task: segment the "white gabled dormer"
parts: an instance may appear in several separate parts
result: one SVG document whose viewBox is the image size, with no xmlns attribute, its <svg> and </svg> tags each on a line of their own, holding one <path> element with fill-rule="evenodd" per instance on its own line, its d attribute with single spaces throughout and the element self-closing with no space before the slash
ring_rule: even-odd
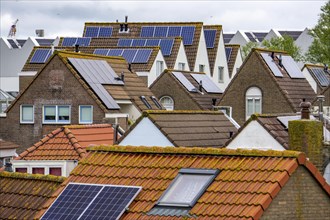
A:
<svg viewBox="0 0 330 220">
<path fill-rule="evenodd" d="M 192 71 L 197 72 L 202 72 L 206 73 L 206 75 L 210 76 L 211 72 L 210 71 L 210 67 L 209 63 L 208 56 L 205 39 L 204 34 L 204 29 L 202 26 L 201 31 L 201 35 L 199 40 L 197 53 L 195 63 L 194 70 Z"/>
<path fill-rule="evenodd" d="M 241 45 L 242 48 L 244 46 L 249 42 L 251 41 L 249 39 L 243 31 L 238 30 L 232 38 L 229 43 L 230 44 L 237 44 Z"/>
<path fill-rule="evenodd" d="M 185 49 L 183 43 L 183 41 L 181 41 L 178 52 L 176 60 L 174 65 L 174 69 L 179 70 L 189 71 L 189 64 Z"/>
<path fill-rule="evenodd" d="M 163 55 L 160 49 L 152 65 L 152 66 L 149 73 L 147 73 L 148 75 L 148 85 L 149 87 L 166 68 L 167 70 L 167 66 Z M 137 72 L 138 77 L 139 76 L 143 76 L 141 73 Z"/>
<path fill-rule="evenodd" d="M 272 28 L 266 36 L 265 36 L 264 40 L 269 40 L 273 38 L 279 37 L 283 37 L 282 36 L 277 30 L 273 29 Z"/>
</svg>

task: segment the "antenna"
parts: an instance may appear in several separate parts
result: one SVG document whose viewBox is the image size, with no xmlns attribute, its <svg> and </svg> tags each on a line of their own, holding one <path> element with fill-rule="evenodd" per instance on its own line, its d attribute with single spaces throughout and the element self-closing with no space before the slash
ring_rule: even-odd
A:
<svg viewBox="0 0 330 220">
<path fill-rule="evenodd" d="M 17 18 L 16 20 L 11 27 L 8 35 L 8 39 L 9 37 L 14 38 L 15 38 L 16 33 L 17 29 L 16 30 L 16 25 L 19 20 Z"/>
</svg>

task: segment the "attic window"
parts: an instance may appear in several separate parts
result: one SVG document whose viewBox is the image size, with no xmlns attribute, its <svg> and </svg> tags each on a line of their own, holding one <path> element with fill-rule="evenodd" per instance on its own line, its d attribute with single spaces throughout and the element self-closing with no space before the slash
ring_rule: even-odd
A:
<svg viewBox="0 0 330 220">
<path fill-rule="evenodd" d="M 162 107 L 160 103 L 158 101 L 155 96 L 152 96 L 150 97 L 155 104 L 159 109 L 162 109 Z"/>
<path fill-rule="evenodd" d="M 152 109 L 152 107 L 148 102 L 145 97 L 146 96 L 140 96 L 140 98 L 144 104 L 145 104 L 148 109 Z"/>
</svg>

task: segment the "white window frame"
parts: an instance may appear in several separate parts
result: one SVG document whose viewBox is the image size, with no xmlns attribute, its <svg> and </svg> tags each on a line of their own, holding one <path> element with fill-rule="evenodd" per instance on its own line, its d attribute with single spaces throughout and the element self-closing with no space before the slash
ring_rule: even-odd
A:
<svg viewBox="0 0 330 220">
<path fill-rule="evenodd" d="M 34 124 L 34 105 L 27 105 L 29 104 L 25 105 L 26 104 L 20 106 L 20 123 L 23 124 Z M 23 121 L 23 108 L 26 107 L 32 107 L 32 121 Z"/>
<path fill-rule="evenodd" d="M 50 173 L 50 169 L 53 168 L 60 168 L 61 170 L 61 175 L 59 176 L 63 176 L 63 167 L 61 166 L 49 166 L 47 170 L 49 172 L 47 173 L 46 171 L 44 172 L 48 174 L 44 174 L 47 175 L 52 175 Z"/>
<path fill-rule="evenodd" d="M 43 124 L 70 124 L 71 122 L 71 106 L 69 105 L 44 105 L 42 109 L 42 120 Z M 55 107 L 55 121 L 45 120 L 45 107 Z M 67 121 L 59 120 L 59 108 L 61 107 L 69 107 L 69 120 Z"/>
<path fill-rule="evenodd" d="M 93 122 L 93 105 L 79 105 L 79 124 L 92 124 Z M 90 107 L 91 109 L 91 121 L 82 121 L 81 118 L 81 108 L 84 107 Z"/>
<path fill-rule="evenodd" d="M 157 60 L 156 63 L 156 75 L 157 77 L 161 75 L 161 74 L 164 70 L 164 62 L 162 61 Z"/>
<path fill-rule="evenodd" d="M 246 91 L 245 100 L 246 105 L 245 103 L 246 120 L 249 119 L 252 114 L 258 113 L 258 114 L 262 113 L 262 92 L 260 88 L 256 87 L 251 87 Z M 250 115 L 247 113 L 249 113 L 248 108 L 248 101 L 251 100 L 252 100 L 253 106 L 252 104 L 253 109 L 252 112 L 254 112 Z M 256 109 L 256 100 L 260 100 L 260 112 L 257 112 Z M 261 93 L 259 94 L 247 94 L 253 89 L 254 89 L 259 92 Z"/>
<path fill-rule="evenodd" d="M 31 170 L 30 174 L 33 174 L 33 168 L 43 168 L 44 170 L 44 174 L 41 175 L 48 175 L 47 172 L 47 167 L 43 166 L 31 166 Z"/>
<path fill-rule="evenodd" d="M 159 101 L 162 106 L 167 110 L 170 111 L 174 110 L 174 104 L 175 106 L 174 99 L 172 97 L 168 96 L 164 96 L 160 98 Z M 167 99 L 171 99 L 173 104 L 170 108 L 170 106 L 163 103 L 162 100 L 166 98 Z"/>
<path fill-rule="evenodd" d="M 181 70 L 185 70 L 185 63 L 179 62 L 178 65 L 178 69 Z"/>
<path fill-rule="evenodd" d="M 224 67 L 222 66 L 218 66 L 218 82 L 220 83 L 224 83 Z"/>
</svg>

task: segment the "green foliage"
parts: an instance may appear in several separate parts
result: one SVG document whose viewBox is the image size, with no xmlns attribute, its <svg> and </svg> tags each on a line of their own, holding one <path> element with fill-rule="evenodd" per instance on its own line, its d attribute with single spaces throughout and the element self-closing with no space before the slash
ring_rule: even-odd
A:
<svg viewBox="0 0 330 220">
<path fill-rule="evenodd" d="M 253 48 L 257 48 L 259 46 L 257 42 L 253 42 L 252 41 L 248 42 L 245 46 L 242 47 L 242 56 L 243 60 L 246 58 Z"/>
<path fill-rule="evenodd" d="M 262 44 L 265 49 L 286 51 L 294 60 L 299 61 L 303 60 L 303 56 L 301 54 L 301 48 L 296 45 L 292 37 L 287 35 L 283 35 L 283 37 L 276 37 L 269 40 L 264 40 Z"/>
<path fill-rule="evenodd" d="M 307 58 L 310 62 L 317 63 L 330 64 L 330 0 L 321 8 L 321 13 L 319 18 L 318 23 L 313 29 L 311 29 L 310 33 L 314 38 L 314 40 L 307 53 Z"/>
</svg>

